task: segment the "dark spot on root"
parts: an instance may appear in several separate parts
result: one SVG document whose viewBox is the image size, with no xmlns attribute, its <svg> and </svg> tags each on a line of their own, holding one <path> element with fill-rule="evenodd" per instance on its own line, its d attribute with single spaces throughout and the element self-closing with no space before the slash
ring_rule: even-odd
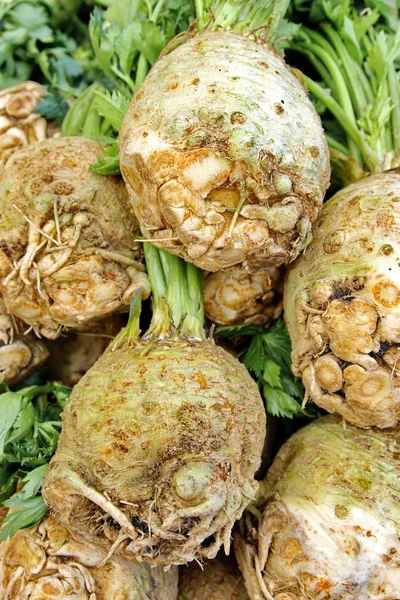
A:
<svg viewBox="0 0 400 600">
<path fill-rule="evenodd" d="M 392 344 L 387 342 L 380 342 L 380 345 L 379 350 L 377 354 L 382 355 L 386 353 L 392 346 Z"/>
<path fill-rule="evenodd" d="M 200 79 L 198 78 L 196 78 L 192 80 L 192 84 L 194 85 L 198 85 L 200 81 Z"/>
<path fill-rule="evenodd" d="M 261 67 L 265 68 L 269 68 L 268 62 L 267 64 L 265 61 L 259 61 L 259 63 L 258 63 Z"/>
<path fill-rule="evenodd" d="M 245 123 L 247 119 L 245 115 L 242 113 L 237 111 L 232 113 L 230 119 L 232 124 L 240 124 L 240 125 Z"/>
<path fill-rule="evenodd" d="M 211 545 L 215 543 L 215 537 L 216 536 L 212 535 L 208 537 L 201 543 L 201 545 L 203 548 L 207 548 L 211 546 Z"/>
<path fill-rule="evenodd" d="M 177 82 L 173 83 L 170 87 L 171 90 L 174 90 L 178 88 L 179 84 L 180 83 Z"/>
<path fill-rule="evenodd" d="M 134 527 L 139 530 L 146 534 L 148 534 L 149 530 L 148 525 L 140 520 L 138 517 L 135 516 L 131 518 L 131 522 Z"/>
<path fill-rule="evenodd" d="M 319 150 L 316 146 L 312 146 L 310 149 L 310 154 L 311 154 L 313 158 L 318 158 L 320 154 Z"/>
<path fill-rule="evenodd" d="M 146 136 L 147 138 L 149 134 L 148 133 L 148 132 L 144 132 L 143 131 L 142 136 L 146 138 Z"/>
<path fill-rule="evenodd" d="M 60 181 L 56 181 L 52 187 L 52 191 L 54 194 L 61 195 L 69 195 L 74 191 L 74 187 L 71 183 Z"/>
<path fill-rule="evenodd" d="M 276 103 L 275 106 L 275 111 L 278 115 L 284 113 L 284 109 L 282 105 L 280 103 Z"/>
</svg>

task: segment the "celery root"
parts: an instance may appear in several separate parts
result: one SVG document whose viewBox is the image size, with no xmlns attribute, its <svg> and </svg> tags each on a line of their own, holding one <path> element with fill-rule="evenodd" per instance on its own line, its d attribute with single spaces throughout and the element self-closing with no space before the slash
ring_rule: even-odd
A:
<svg viewBox="0 0 400 600">
<path fill-rule="evenodd" d="M 183 564 L 195 558 L 214 557 L 222 543 L 228 551 L 232 526 L 259 488 L 254 476 L 260 464 L 266 429 L 264 407 L 257 386 L 244 367 L 235 358 L 206 338 L 203 329 L 203 299 L 200 273 L 191 265 L 146 244 L 146 261 L 151 281 L 155 308 L 149 331 L 140 340 L 138 321 L 140 307 L 135 300 L 128 325 L 75 387 L 63 415 L 63 427 L 58 447 L 43 485 L 43 496 L 51 508 L 67 526 L 100 543 L 114 546 L 115 551 L 157 564 Z"/>
<path fill-rule="evenodd" d="M 122 179 L 110 176 L 103 177 L 94 173 L 90 167 L 102 154 L 103 144 L 77 137 L 73 138 L 52 138 L 28 146 L 15 152 L 2 170 L 0 189 L 0 289 L 8 312 L 32 327 L 36 334 L 55 339 L 65 327 L 78 328 L 116 313 L 128 310 L 130 300 L 137 289 L 142 289 L 144 298 L 149 294 L 148 281 L 141 258 L 140 244 L 135 239 L 138 231 L 137 223 L 131 211 Z"/>
</svg>

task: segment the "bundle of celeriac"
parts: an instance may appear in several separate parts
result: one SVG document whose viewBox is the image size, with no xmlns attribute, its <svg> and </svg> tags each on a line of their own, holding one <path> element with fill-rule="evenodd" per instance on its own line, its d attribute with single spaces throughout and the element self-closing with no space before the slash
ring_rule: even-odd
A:
<svg viewBox="0 0 400 600">
<path fill-rule="evenodd" d="M 379 23 L 374 26 L 379 16 L 378 11 L 366 11 L 358 16 L 351 4 L 325 5 L 327 23 L 321 25 L 321 32 L 301 28 L 295 47 L 307 54 L 331 93 L 307 77 L 307 83 L 312 93 L 331 115 L 325 114 L 327 126 L 333 133 L 328 137 L 333 153 L 333 171 L 337 179 L 346 182 L 362 177 L 360 181 L 341 190 L 325 204 L 313 230 L 313 241 L 304 254 L 289 270 L 285 291 L 285 317 L 293 344 L 293 372 L 302 377 L 309 398 L 328 411 L 340 413 L 347 420 L 361 427 L 389 427 L 397 424 L 400 414 L 400 383 L 398 365 L 398 347 L 400 340 L 399 222 L 400 173 L 397 169 L 385 170 L 398 164 L 400 145 L 400 88 L 397 58 L 400 52 L 400 26 L 394 31 L 384 31 Z"/>
</svg>

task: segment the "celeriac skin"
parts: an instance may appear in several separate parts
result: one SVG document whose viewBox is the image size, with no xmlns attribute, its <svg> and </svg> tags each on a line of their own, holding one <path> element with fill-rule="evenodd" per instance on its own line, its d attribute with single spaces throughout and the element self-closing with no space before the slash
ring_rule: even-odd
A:
<svg viewBox="0 0 400 600">
<path fill-rule="evenodd" d="M 301 84 L 279 56 L 261 44 L 243 36 L 227 32 L 206 30 L 196 34 L 157 61 L 134 97 L 126 114 L 120 132 L 120 148 L 121 168 L 142 233 L 154 241 L 157 246 L 180 256 L 200 267 L 211 272 L 240 263 L 250 264 L 255 267 L 277 265 L 292 261 L 307 244 L 312 224 L 320 210 L 329 181 L 330 170 L 328 152 L 319 117 Z"/>
<path fill-rule="evenodd" d="M 115 348 L 111 346 L 75 387 L 63 414 L 63 426 L 57 450 L 43 484 L 44 500 L 69 528 L 108 546 L 115 543 L 115 551 L 157 564 L 183 564 L 196 558 L 214 557 L 222 544 L 229 550 L 231 529 L 259 488 L 254 476 L 260 465 L 265 433 L 265 410 L 257 386 L 244 367 L 232 356 L 209 341 L 189 340 L 171 333 L 163 339 L 129 340 Z"/>
<path fill-rule="evenodd" d="M 0 90 L 0 164 L 7 162 L 8 158 L 17 150 L 30 144 L 51 137 L 60 136 L 60 129 L 57 125 L 48 122 L 40 115 L 34 112 L 47 91 L 39 84 L 32 81 L 27 81 L 20 84 Z"/>
<path fill-rule="evenodd" d="M 267 326 L 272 320 L 278 318 L 282 312 L 283 281 L 284 277 L 282 268 L 273 267 L 261 269 L 255 272 L 250 272 L 243 268 L 233 267 L 228 269 L 208 274 L 205 279 L 204 286 L 204 298 L 205 312 L 208 319 L 219 325 L 227 325 L 247 323 L 254 323 Z"/>
<path fill-rule="evenodd" d="M 234 540 L 235 551 L 251 600 L 397 600 L 400 587 L 399 439 L 399 430 L 364 430 L 345 424 L 338 416 L 331 415 L 315 421 L 292 436 L 280 450 L 261 487 L 257 501 L 250 511 L 246 511 Z"/>
<path fill-rule="evenodd" d="M 212 561 L 207 562 L 200 567 L 195 561 L 186 566 L 180 568 L 179 575 L 179 593 L 178 600 L 249 600 L 242 575 L 238 568 L 233 556 L 225 557 L 219 555 Z"/>
<path fill-rule="evenodd" d="M 147 297 L 150 291 L 142 259 L 140 244 L 135 240 L 139 228 L 129 206 L 124 184 L 121 178 L 96 175 L 90 167 L 103 153 L 103 144 L 77 137 L 45 140 L 16 151 L 1 171 L 0 198 L 0 289 L 8 312 L 33 328 L 37 334 L 54 340 L 65 327 L 80 328 L 118 312 L 127 311 L 132 297 L 137 289 L 143 289 L 143 297 Z"/>
<path fill-rule="evenodd" d="M 46 516 L 38 526 L 25 530 L 21 530 L 10 540 L 3 542 L 0 546 L 0 592 L 2 600 L 169 600 L 177 600 L 178 569 L 174 566 L 166 572 L 160 568 L 152 568 L 118 556 L 107 557 L 107 552 L 102 548 L 79 537 L 73 537 L 69 531 L 52 516 Z"/>
<path fill-rule="evenodd" d="M 0 382 L 4 382 L 11 386 L 16 384 L 45 363 L 49 357 L 49 352 L 42 340 L 40 340 L 31 332 L 27 333 L 23 330 L 26 329 L 23 323 L 7 314 L 6 308 L 0 295 Z"/>
<path fill-rule="evenodd" d="M 0 346 L 0 382 L 4 382 L 11 386 L 17 383 L 42 366 L 47 360 L 49 356 L 49 352 L 44 343 L 32 334 L 28 335 L 17 336 L 13 338 L 12 342 Z"/>
<path fill-rule="evenodd" d="M 400 341 L 400 286 L 399 271 L 400 175 L 397 169 L 369 177 L 340 191 L 325 204 L 313 231 L 313 241 L 307 250 L 289 270 L 285 289 L 284 312 L 293 347 L 292 360 L 294 374 L 301 376 L 309 396 L 314 402 L 329 412 L 338 412 L 348 421 L 362 427 L 391 427 L 397 424 L 400 414 L 400 383 L 398 367 L 398 345 Z"/>
</svg>

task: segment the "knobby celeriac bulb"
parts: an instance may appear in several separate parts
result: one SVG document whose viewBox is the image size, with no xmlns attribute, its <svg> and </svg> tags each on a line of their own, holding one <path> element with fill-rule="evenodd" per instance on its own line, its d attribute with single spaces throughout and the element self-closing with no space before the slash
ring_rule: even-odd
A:
<svg viewBox="0 0 400 600">
<path fill-rule="evenodd" d="M 160 58 L 134 97 L 126 114 L 120 132 L 120 148 L 121 168 L 142 232 L 157 245 L 211 272 L 240 263 L 270 266 L 291 262 L 309 241 L 311 225 L 319 212 L 329 181 L 330 168 L 327 146 L 319 118 L 303 86 L 275 52 L 247 37 L 222 31 L 205 30 L 190 36 L 188 40 Z"/>
<path fill-rule="evenodd" d="M 400 250 L 399 237 L 400 215 L 400 171 L 394 170 L 369 177 L 340 191 L 325 204 L 313 231 L 313 241 L 306 251 L 289 270 L 285 289 L 284 312 L 293 347 L 293 372 L 302 377 L 309 397 L 317 404 L 329 412 L 338 412 L 348 421 L 362 427 L 390 427 L 397 424 L 400 414 L 399 344 L 400 340 Z"/>
<path fill-rule="evenodd" d="M 198 565 L 195 561 L 186 566 L 180 568 L 179 575 L 179 593 L 178 600 L 249 600 L 242 575 L 238 568 L 233 556 L 225 557 L 218 555 L 214 560 L 207 562 L 203 566 Z"/>
<path fill-rule="evenodd" d="M 272 267 L 262 269 L 252 272 L 240 267 L 233 267 L 228 269 L 208 274 L 205 279 L 204 288 L 204 300 L 206 316 L 213 322 L 220 325 L 226 325 L 246 323 L 255 323 L 261 325 L 268 325 L 272 320 L 277 318 L 281 315 L 284 272 L 282 268 Z"/>
<path fill-rule="evenodd" d="M 155 568 L 116 556 L 108 557 L 104 549 L 78 536 L 74 536 L 52 516 L 46 516 L 38 526 L 25 530 L 21 530 L 10 540 L 3 542 L 0 546 L 0 593 L 2 600 L 169 600 L 177 600 L 178 571 L 175 566 L 166 571 L 159 567 Z"/>
<path fill-rule="evenodd" d="M 276 457 L 263 483 L 257 501 L 242 519 L 234 540 L 235 551 L 251 600 L 397 600 L 400 587 L 400 499 L 399 480 L 400 432 L 398 428 L 382 431 L 378 429 L 364 430 L 346 424 L 335 414 L 315 421 L 292 436 L 283 446 Z"/>
<path fill-rule="evenodd" d="M 59 136 L 60 128 L 56 125 L 52 123 L 48 123 L 45 118 L 34 112 L 42 98 L 46 93 L 45 89 L 38 83 L 31 81 L 27 81 L 18 85 L 0 90 L 0 164 L 5 163 L 14 151 L 31 143 L 43 140 L 49 137 Z"/>
<path fill-rule="evenodd" d="M 222 544 L 228 553 L 232 527 L 259 488 L 255 475 L 260 466 L 266 431 L 265 409 L 258 387 L 245 368 L 237 359 L 206 337 L 203 327 L 203 306 L 202 273 L 180 259 L 146 244 L 146 261 L 152 288 L 154 309 L 150 330 L 138 339 L 140 306 L 135 298 L 127 326 L 74 388 L 62 416 L 63 426 L 57 449 L 43 484 L 43 497 L 50 507 L 69 528 L 119 553 L 156 564 L 183 564 L 195 559 L 214 558 Z"/>
<path fill-rule="evenodd" d="M 265 434 L 265 412 L 256 384 L 237 360 L 211 342 L 194 342 L 172 337 L 169 339 L 125 344 L 113 351 L 109 348 L 74 388 L 63 414 L 63 427 L 56 453 L 44 482 L 43 493 L 46 502 L 67 526 L 107 546 L 116 545 L 116 551 L 158 564 L 184 563 L 198 557 L 214 557 L 222 543 L 229 549 L 231 528 L 259 487 L 253 476 L 259 467 Z"/>
<path fill-rule="evenodd" d="M 8 312 L 32 327 L 36 334 L 52 339 L 57 337 L 65 327 L 80 328 L 118 312 L 127 311 L 132 297 L 137 289 L 142 288 L 143 297 L 147 297 L 150 290 L 142 259 L 140 244 L 136 240 L 138 226 L 129 205 L 122 178 L 96 175 L 90 167 L 103 153 L 103 144 L 81 138 L 66 138 L 48 139 L 19 150 L 8 160 L 1 173 L 0 194 L 0 289 Z"/>
</svg>

